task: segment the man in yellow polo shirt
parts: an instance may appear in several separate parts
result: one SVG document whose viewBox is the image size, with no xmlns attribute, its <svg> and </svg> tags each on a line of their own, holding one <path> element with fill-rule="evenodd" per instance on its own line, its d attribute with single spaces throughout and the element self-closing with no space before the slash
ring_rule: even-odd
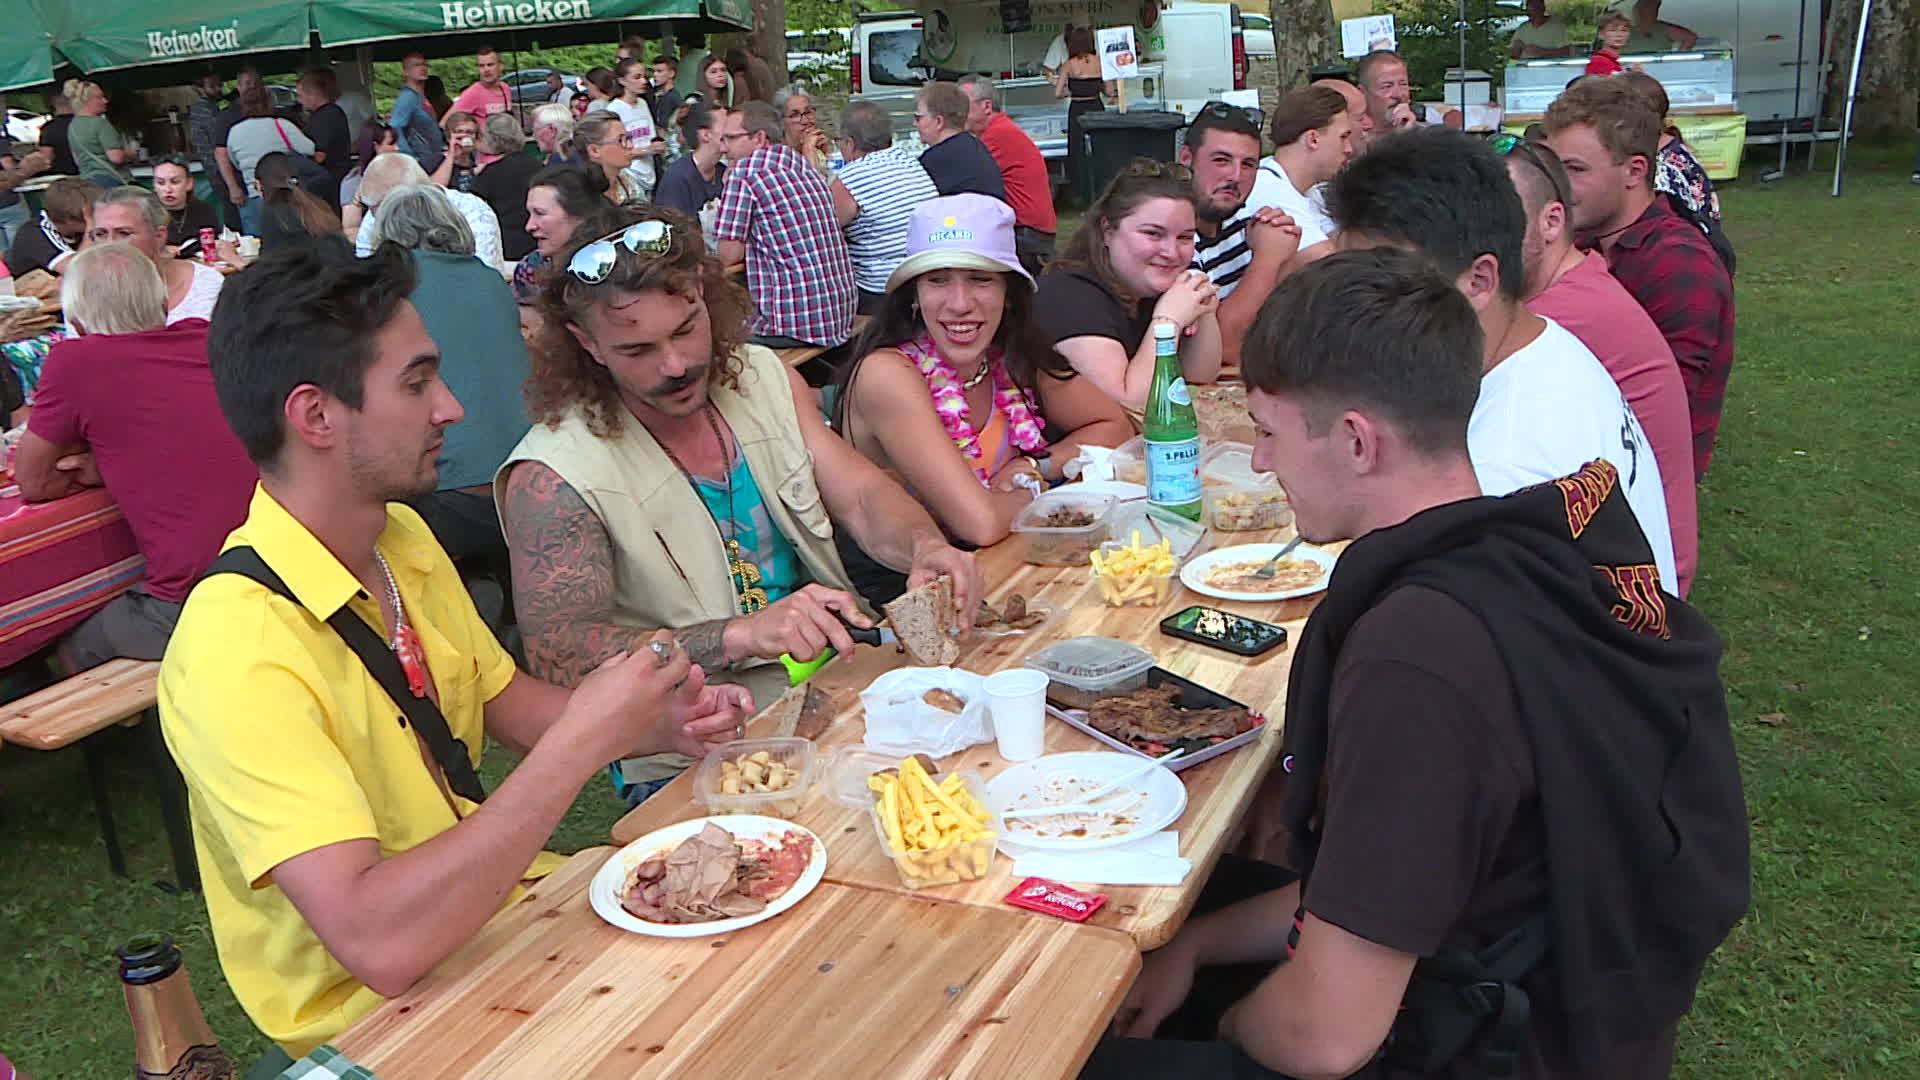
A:
<svg viewBox="0 0 1920 1080">
<path fill-rule="evenodd" d="M 215 312 L 208 355 L 221 408 L 262 475 L 247 518 L 226 547 L 250 547 L 285 587 L 285 595 L 234 572 L 209 576 L 190 595 L 162 667 L 158 696 L 164 734 L 185 776 L 213 934 L 228 982 L 254 1022 L 288 1054 L 300 1057 L 390 996 L 403 992 L 470 937 L 528 881 L 558 863 L 541 848 L 588 778 L 614 759 L 666 750 L 694 755 L 735 736 L 752 703 L 738 687 L 712 687 L 664 632 L 616 657 L 570 692 L 520 673 L 477 615 L 451 562 L 405 499 L 434 489 L 443 429 L 463 414 L 439 375 L 439 353 L 410 302 L 412 263 L 396 249 L 357 261 L 344 243 L 275 253 L 230 281 Z M 407 682 L 391 696 L 326 620 L 345 608 L 392 645 Z M 483 803 L 473 773 L 487 734 L 526 757 Z M 435 701 L 456 744 L 437 759 L 409 715 L 408 693 Z"/>
</svg>

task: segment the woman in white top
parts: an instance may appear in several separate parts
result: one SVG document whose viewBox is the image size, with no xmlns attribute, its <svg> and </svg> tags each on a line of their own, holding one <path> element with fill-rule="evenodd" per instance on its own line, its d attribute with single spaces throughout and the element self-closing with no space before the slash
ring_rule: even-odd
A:
<svg viewBox="0 0 1920 1080">
<path fill-rule="evenodd" d="M 619 90 L 619 96 L 609 103 L 608 109 L 620 118 L 631 141 L 632 158 L 625 171 L 640 185 L 644 195 L 652 192 L 656 177 L 653 159 L 665 153 L 665 142 L 657 133 L 651 107 L 641 96 L 651 82 L 648 70 L 638 59 L 628 59 L 619 62 L 614 69 L 614 78 Z"/>
<path fill-rule="evenodd" d="M 239 104 L 244 118 L 231 129 L 227 137 L 227 150 L 246 190 L 246 200 L 240 209 L 243 233 L 257 237 L 261 212 L 261 192 L 254 172 L 261 158 L 272 152 L 293 152 L 311 157 L 317 147 L 298 126 L 273 115 L 271 98 L 265 86 L 253 82 L 240 95 Z"/>
<path fill-rule="evenodd" d="M 620 117 L 610 111 L 590 112 L 576 124 L 572 144 L 574 158 L 584 166 L 601 172 L 607 179 L 606 197 L 616 205 L 645 202 L 648 196 L 627 168 L 633 159 L 633 143 Z"/>
</svg>

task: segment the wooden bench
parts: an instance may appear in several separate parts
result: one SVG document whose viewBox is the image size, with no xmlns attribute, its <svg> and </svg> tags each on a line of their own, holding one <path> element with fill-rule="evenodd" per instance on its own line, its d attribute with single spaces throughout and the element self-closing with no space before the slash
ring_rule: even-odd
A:
<svg viewBox="0 0 1920 1080">
<path fill-rule="evenodd" d="M 150 773 L 159 785 L 163 819 L 172 852 L 177 888 L 197 891 L 199 882 L 188 820 L 184 784 L 163 739 L 156 712 L 159 663 L 118 658 L 0 707 L 0 740 L 38 751 L 54 751 L 79 742 L 84 752 L 98 820 L 112 870 L 121 877 L 128 876 L 113 819 L 103 740 L 90 738 L 116 726 L 136 728 L 147 753 Z"/>
<path fill-rule="evenodd" d="M 806 345 L 773 350 L 790 369 L 796 369 L 811 360 L 841 347 L 832 347 L 813 345 Z M 871 320 L 872 316 L 856 315 L 852 321 L 850 343 L 856 340 Z"/>
</svg>

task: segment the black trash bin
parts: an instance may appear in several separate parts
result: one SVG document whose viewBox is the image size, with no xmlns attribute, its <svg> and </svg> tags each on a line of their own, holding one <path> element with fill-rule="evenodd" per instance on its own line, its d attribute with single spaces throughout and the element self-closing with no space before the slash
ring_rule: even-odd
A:
<svg viewBox="0 0 1920 1080">
<path fill-rule="evenodd" d="M 1089 206 L 1116 176 L 1136 158 L 1143 157 L 1162 162 L 1173 162 L 1176 158 L 1179 132 L 1188 124 L 1188 118 L 1181 113 L 1155 110 L 1109 111 L 1084 114 L 1079 121 L 1087 142 L 1078 186 L 1082 206 Z"/>
</svg>

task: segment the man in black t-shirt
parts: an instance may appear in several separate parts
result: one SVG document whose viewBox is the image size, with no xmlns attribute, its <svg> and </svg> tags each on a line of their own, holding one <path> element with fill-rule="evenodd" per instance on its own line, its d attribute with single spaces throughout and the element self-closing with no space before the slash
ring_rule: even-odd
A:
<svg viewBox="0 0 1920 1080">
<path fill-rule="evenodd" d="M 296 95 L 306 114 L 304 129 L 315 146 L 314 161 L 322 166 L 333 179 L 336 186 L 352 170 L 353 138 L 345 112 L 337 103 L 339 95 L 337 79 L 331 68 L 312 68 L 304 73 L 296 86 Z"/>
<path fill-rule="evenodd" d="M 942 196 L 971 192 L 1007 200 L 1004 177 L 990 151 L 966 126 L 971 103 L 965 92 L 954 82 L 932 82 L 923 88 L 916 102 L 914 121 L 919 136 L 926 148 L 919 160 Z"/>
<path fill-rule="evenodd" d="M 68 141 L 68 130 L 74 118 L 71 106 L 63 93 L 51 92 L 46 95 L 47 105 L 53 116 L 42 125 L 38 139 L 39 146 L 53 151 L 50 172 L 57 175 L 77 176 L 79 172 Z"/>
<path fill-rule="evenodd" d="M 1270 297 L 1248 337 L 1243 370 L 1258 431 L 1254 467 L 1274 471 L 1289 493 L 1300 533 L 1316 543 L 1356 537 L 1294 650 L 1282 750 L 1293 875 L 1261 864 L 1222 864 L 1188 924 L 1150 956 L 1115 1020 L 1119 1036 L 1097 1049 L 1082 1077 L 1486 1077 L 1503 1054 L 1521 1080 L 1664 1077 L 1702 965 L 1747 904 L 1746 816 L 1717 667 L 1719 642 L 1696 612 L 1658 589 L 1650 551 L 1607 461 L 1501 499 L 1481 497 L 1465 436 L 1480 384 L 1482 337 L 1472 306 L 1418 255 L 1380 250 L 1338 254 L 1292 275 Z M 1512 941 L 1513 970 L 1443 979 L 1439 955 L 1489 957 L 1496 942 Z M 1438 1051 L 1449 1029 L 1463 1036 L 1458 1052 Z M 1469 1011 L 1467 985 L 1491 1013 Z"/>
</svg>

